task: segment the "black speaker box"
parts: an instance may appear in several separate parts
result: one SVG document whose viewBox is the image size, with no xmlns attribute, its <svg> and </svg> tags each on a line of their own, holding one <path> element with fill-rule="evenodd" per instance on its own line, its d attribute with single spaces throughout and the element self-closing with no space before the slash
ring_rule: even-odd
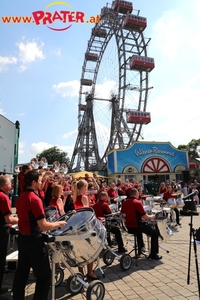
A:
<svg viewBox="0 0 200 300">
<path fill-rule="evenodd" d="M 190 175 L 189 171 L 182 171 L 182 178 L 184 183 L 188 183 L 190 180 Z"/>
</svg>

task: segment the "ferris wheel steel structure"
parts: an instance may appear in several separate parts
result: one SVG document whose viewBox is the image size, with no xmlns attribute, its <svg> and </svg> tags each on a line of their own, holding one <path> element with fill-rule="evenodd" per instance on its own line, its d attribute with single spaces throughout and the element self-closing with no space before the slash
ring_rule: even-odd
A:
<svg viewBox="0 0 200 300">
<path fill-rule="evenodd" d="M 127 123 L 126 118 L 126 113 L 128 109 L 132 109 L 145 112 L 147 105 L 148 91 L 153 87 L 149 87 L 149 73 L 144 70 L 130 70 L 129 62 L 132 55 L 137 55 L 147 57 L 147 47 L 151 38 L 145 38 L 142 31 L 129 30 L 123 27 L 123 22 L 125 18 L 124 14 L 117 13 L 111 8 L 107 7 L 102 8 L 101 17 L 101 22 L 93 27 L 90 39 L 89 39 L 83 65 L 80 83 L 78 113 L 78 134 L 71 160 L 71 167 L 74 171 L 85 170 L 105 170 L 107 166 L 106 157 L 106 153 L 116 148 L 125 149 L 130 146 L 133 142 L 138 140 L 142 137 L 141 134 L 143 124 L 133 123 Z M 115 65 L 118 64 L 117 68 L 118 72 L 117 77 L 115 91 L 110 93 L 108 98 L 98 97 L 97 88 L 101 83 L 97 76 L 104 63 L 104 56 L 111 40 L 114 40 L 116 47 L 117 59 Z M 110 115 L 110 121 L 109 136 L 105 144 L 100 139 L 100 133 L 97 133 L 95 114 L 94 112 L 95 102 L 101 105 L 105 102 L 109 103 Z M 104 144 L 104 150 L 100 152 L 100 143 Z"/>
</svg>

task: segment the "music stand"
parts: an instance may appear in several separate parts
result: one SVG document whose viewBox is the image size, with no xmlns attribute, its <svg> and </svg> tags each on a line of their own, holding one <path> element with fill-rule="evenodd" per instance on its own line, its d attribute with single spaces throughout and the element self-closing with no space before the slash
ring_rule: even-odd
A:
<svg viewBox="0 0 200 300">
<path fill-rule="evenodd" d="M 190 227 L 190 236 L 189 249 L 188 266 L 187 284 L 189 285 L 190 283 L 190 273 L 191 255 L 191 249 L 192 239 L 193 241 L 193 246 L 195 258 L 196 270 L 197 280 L 199 295 L 199 299 L 200 297 L 200 285 L 199 270 L 198 263 L 197 252 L 196 239 L 195 235 L 195 231 L 193 227 L 193 209 L 194 205 L 193 201 L 193 196 L 199 192 L 197 190 L 197 193 L 194 193 L 194 192 L 183 198 L 184 200 L 189 199 L 191 199 L 192 203 L 191 208 L 190 223 L 188 224 Z"/>
</svg>

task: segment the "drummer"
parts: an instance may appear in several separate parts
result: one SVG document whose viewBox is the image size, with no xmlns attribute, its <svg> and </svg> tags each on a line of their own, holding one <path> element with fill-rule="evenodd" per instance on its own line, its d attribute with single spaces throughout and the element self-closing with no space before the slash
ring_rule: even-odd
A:
<svg viewBox="0 0 200 300">
<path fill-rule="evenodd" d="M 101 192 L 99 196 L 99 200 L 98 202 L 94 204 L 93 208 L 95 212 L 97 218 L 101 219 L 102 218 L 107 216 L 105 215 L 111 215 L 112 213 L 108 204 L 109 198 L 107 192 Z M 109 228 L 110 232 L 114 234 L 118 245 L 118 253 L 123 253 L 127 251 L 124 247 L 124 246 L 121 234 L 120 229 L 115 226 L 116 227 L 112 226 Z M 108 243 L 110 247 L 111 245 L 111 241 L 109 235 L 108 237 Z"/>
<path fill-rule="evenodd" d="M 64 221 L 50 222 L 46 221 L 42 200 L 38 197 L 37 192 L 42 182 L 42 176 L 35 170 L 31 170 L 26 173 L 24 177 L 25 191 L 18 197 L 16 204 L 17 214 L 19 219 L 18 223 L 19 227 L 18 246 L 18 262 L 13 284 L 13 300 L 21 300 L 25 299 L 25 287 L 29 276 L 30 268 L 32 268 L 37 278 L 33 300 L 39 300 L 37 299 L 47 300 L 51 281 L 51 272 L 48 251 L 42 237 L 41 231 L 47 231 L 59 227 L 64 227 L 67 223 Z"/>
<path fill-rule="evenodd" d="M 151 259 L 153 259 L 158 260 L 162 258 L 162 256 L 158 255 L 159 249 L 158 241 L 159 233 L 157 229 L 149 225 L 150 224 L 144 221 L 146 221 L 151 220 L 155 218 L 155 215 L 147 215 L 141 202 L 138 200 L 139 194 L 138 190 L 134 187 L 130 192 L 130 197 L 125 200 L 122 204 L 121 213 L 124 213 L 126 216 L 126 226 L 128 230 L 128 233 L 137 235 L 138 249 L 138 254 L 141 254 L 144 244 L 142 236 L 142 233 L 144 233 L 151 237 L 151 251 L 149 257 Z"/>
<path fill-rule="evenodd" d="M 167 201 L 165 202 L 167 203 L 170 198 L 174 198 L 173 199 L 177 198 L 176 192 L 175 194 L 171 185 L 170 184 L 167 188 L 167 190 L 163 195 L 163 200 Z M 173 209 L 176 215 L 176 224 L 175 226 L 179 225 L 180 227 L 181 223 L 180 225 L 179 211 L 176 207 L 174 208 Z"/>
</svg>

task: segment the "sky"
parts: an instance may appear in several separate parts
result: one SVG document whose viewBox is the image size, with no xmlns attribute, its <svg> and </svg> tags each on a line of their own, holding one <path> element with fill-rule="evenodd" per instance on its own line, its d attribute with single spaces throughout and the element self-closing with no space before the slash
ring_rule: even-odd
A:
<svg viewBox="0 0 200 300">
<path fill-rule="evenodd" d="M 32 16 L 32 12 L 55 11 L 66 10 L 84 12 L 87 17 L 100 14 L 101 8 L 108 3 L 103 0 L 72 0 L 58 4 L 52 1 L 44 0 L 0 0 L 0 113 L 15 124 L 17 119 L 20 123 L 19 158 L 19 163 L 28 162 L 43 150 L 56 146 L 71 157 L 78 132 L 78 105 L 80 82 L 84 57 L 94 24 L 66 23 L 72 25 L 69 29 L 61 31 L 52 30 L 45 25 L 4 23 L 1 16 Z M 134 9 L 140 11 L 140 15 L 147 18 L 147 27 L 144 32 L 144 37 L 151 39 L 148 48 L 148 56 L 155 59 L 155 67 L 149 75 L 149 86 L 152 87 L 149 91 L 146 111 L 151 112 L 151 123 L 142 127 L 141 137 L 145 141 L 170 142 L 176 147 L 181 144 L 187 144 L 193 139 L 199 139 L 198 127 L 199 123 L 200 75 L 199 63 L 200 43 L 200 4 L 199 0 L 160 0 L 137 0 L 133 2 Z M 59 28 L 61 23 L 58 21 L 49 27 Z M 102 63 L 101 68 L 105 68 Z"/>
</svg>

